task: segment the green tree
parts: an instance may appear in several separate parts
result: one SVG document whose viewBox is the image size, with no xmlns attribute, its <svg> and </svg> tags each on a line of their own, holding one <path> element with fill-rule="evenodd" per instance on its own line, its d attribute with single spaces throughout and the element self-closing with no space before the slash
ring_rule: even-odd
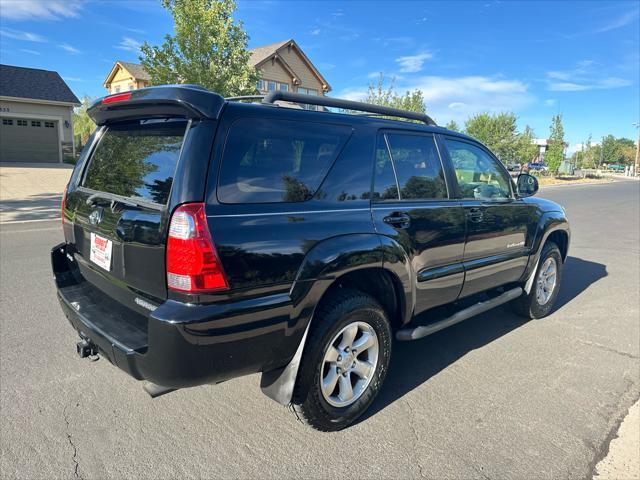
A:
<svg viewBox="0 0 640 480">
<path fill-rule="evenodd" d="M 394 80 L 392 79 L 387 87 L 386 80 L 382 73 L 378 76 L 377 84 L 369 84 L 367 95 L 363 102 L 379 105 L 406 110 L 421 113 L 426 113 L 426 108 L 422 91 L 417 89 L 411 91 L 407 91 L 403 94 L 398 94 L 395 89 Z"/>
<path fill-rule="evenodd" d="M 634 163 L 635 159 L 635 145 L 632 139 L 624 138 L 617 138 L 610 134 L 604 137 L 602 143 L 602 163 L 611 164 L 617 164 L 630 165 Z"/>
<path fill-rule="evenodd" d="M 565 147 L 564 138 L 564 129 L 562 123 L 562 114 L 558 114 L 553 117 L 550 129 L 549 143 L 547 151 L 545 155 L 545 161 L 551 173 L 556 175 L 564 158 L 564 151 Z"/>
<path fill-rule="evenodd" d="M 534 137 L 532 129 L 527 126 L 522 133 L 518 132 L 516 116 L 509 111 L 496 114 L 482 113 L 474 115 L 465 122 L 465 132 L 484 143 L 503 163 L 515 162 L 524 163 L 529 161 L 535 156 L 536 148 L 532 143 Z"/>
<path fill-rule="evenodd" d="M 522 133 L 518 135 L 515 151 L 515 156 L 518 163 L 523 164 L 531 162 L 536 156 L 538 152 L 538 146 L 533 143 L 535 139 L 534 131 L 527 125 Z"/>
<path fill-rule="evenodd" d="M 458 132 L 460 131 L 460 128 L 458 124 L 453 120 L 452 120 L 446 124 L 445 127 L 446 129 Z"/>
<path fill-rule="evenodd" d="M 237 22 L 231 17 L 237 6 L 233 0 L 162 0 L 162 5 L 173 15 L 175 35 L 167 34 L 162 46 L 153 46 L 145 42 L 141 47 L 140 61 L 145 70 L 149 73 L 152 85 L 186 83 L 199 85 L 225 96 L 243 95 L 255 93 L 256 83 L 260 76 L 256 68 L 249 65 L 250 54 L 247 49 L 248 36 L 244 30 L 242 22 Z"/>
<path fill-rule="evenodd" d="M 84 146 L 95 129 L 96 126 L 89 116 L 87 110 L 93 101 L 90 97 L 84 96 L 81 101 L 81 106 L 75 108 L 73 114 L 74 140 L 76 145 L 80 147 Z"/>
</svg>

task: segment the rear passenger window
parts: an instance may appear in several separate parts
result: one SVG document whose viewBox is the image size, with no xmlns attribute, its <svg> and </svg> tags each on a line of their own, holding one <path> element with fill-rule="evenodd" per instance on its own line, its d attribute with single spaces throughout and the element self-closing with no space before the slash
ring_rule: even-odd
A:
<svg viewBox="0 0 640 480">
<path fill-rule="evenodd" d="M 217 198 L 224 203 L 247 203 L 300 202 L 310 199 L 316 191 L 351 133 L 351 128 L 346 126 L 267 119 L 246 118 L 236 121 L 232 126 L 226 141 L 218 184 Z"/>
<path fill-rule="evenodd" d="M 400 190 L 400 196 L 402 200 L 411 199 L 444 199 L 448 197 L 442 167 L 433 137 L 429 135 L 414 135 L 389 133 L 387 137 Z"/>
<path fill-rule="evenodd" d="M 375 174 L 373 199 L 392 200 L 399 200 L 396 179 L 384 136 L 381 136 L 378 141 L 375 163 Z"/>
<path fill-rule="evenodd" d="M 138 198 L 163 205 L 167 203 L 187 124 L 184 120 L 163 120 L 136 121 L 109 127 L 103 135 L 89 163 L 83 184 L 86 188 L 133 198 Z"/>
</svg>

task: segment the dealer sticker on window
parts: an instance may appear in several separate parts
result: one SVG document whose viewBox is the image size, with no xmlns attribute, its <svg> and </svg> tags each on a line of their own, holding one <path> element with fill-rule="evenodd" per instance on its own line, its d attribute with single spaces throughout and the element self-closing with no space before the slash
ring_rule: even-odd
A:
<svg viewBox="0 0 640 480">
<path fill-rule="evenodd" d="M 95 234 L 96 233 L 91 233 L 91 239 L 90 260 L 105 270 L 110 271 L 112 251 L 112 241 Z"/>
</svg>

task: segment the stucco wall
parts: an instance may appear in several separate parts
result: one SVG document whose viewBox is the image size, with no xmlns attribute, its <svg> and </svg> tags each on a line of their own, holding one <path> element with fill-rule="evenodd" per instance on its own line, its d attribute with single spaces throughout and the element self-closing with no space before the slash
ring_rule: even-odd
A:
<svg viewBox="0 0 640 480">
<path fill-rule="evenodd" d="M 72 111 L 73 107 L 67 106 L 50 105 L 38 103 L 34 103 L 0 100 L 0 115 L 8 117 L 19 117 L 59 121 L 59 130 L 62 142 L 73 142 L 72 119 Z M 64 126 L 66 120 L 68 123 L 69 127 Z"/>
</svg>

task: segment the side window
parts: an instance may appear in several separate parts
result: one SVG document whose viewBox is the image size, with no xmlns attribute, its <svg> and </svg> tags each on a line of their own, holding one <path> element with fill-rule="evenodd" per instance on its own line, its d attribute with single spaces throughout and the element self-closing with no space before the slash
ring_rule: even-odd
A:
<svg viewBox="0 0 640 480">
<path fill-rule="evenodd" d="M 415 135 L 391 133 L 387 136 L 400 190 L 400 196 L 402 200 L 409 199 L 444 199 L 448 198 L 444 174 L 433 136 L 427 135 Z"/>
<path fill-rule="evenodd" d="M 447 139 L 446 144 L 452 161 L 462 198 L 471 199 L 492 200 L 507 199 L 511 197 L 510 180 L 494 159 L 482 149 L 469 143 Z"/>
<path fill-rule="evenodd" d="M 347 126 L 268 119 L 245 118 L 237 121 L 232 125 L 226 141 L 219 178 L 217 196 L 222 203 L 252 203 L 297 202 L 308 200 L 314 195 L 343 146 L 351 134 L 351 128 Z"/>
<path fill-rule="evenodd" d="M 391 160 L 388 151 L 384 135 L 380 135 L 377 144 L 375 162 L 375 171 L 373 199 L 390 200 L 399 200 L 396 179 Z"/>
</svg>

